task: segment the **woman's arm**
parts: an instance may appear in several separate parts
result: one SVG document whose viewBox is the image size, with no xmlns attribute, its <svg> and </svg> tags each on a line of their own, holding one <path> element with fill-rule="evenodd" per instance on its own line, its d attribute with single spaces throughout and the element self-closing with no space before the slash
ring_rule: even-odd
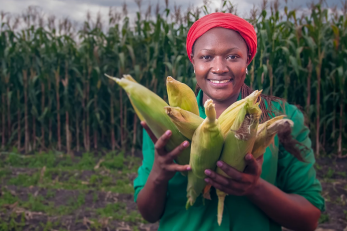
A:
<svg viewBox="0 0 347 231">
<path fill-rule="evenodd" d="M 161 182 L 156 179 L 151 172 L 143 189 L 139 192 L 137 200 L 137 205 L 140 212 L 143 218 L 149 222 L 153 223 L 159 220 L 163 213 L 165 206 L 166 197 L 167 189 L 168 182 Z"/>
<path fill-rule="evenodd" d="M 159 220 L 163 213 L 165 206 L 168 182 L 174 176 L 176 172 L 180 172 L 187 171 L 191 169 L 189 165 L 179 165 L 174 163 L 174 159 L 186 148 L 189 146 L 189 142 L 185 141 L 180 145 L 170 152 L 165 152 L 165 146 L 169 140 L 172 133 L 168 131 L 158 139 L 157 139 L 147 125 L 142 121 L 141 124 L 147 132 L 150 137 L 155 145 L 155 155 L 153 164 L 152 169 L 149 175 L 145 185 L 139 193 L 137 198 L 137 202 L 138 208 L 143 218 L 149 222 L 155 222 Z"/>
<path fill-rule="evenodd" d="M 321 213 L 320 210 L 313 205 L 303 197 L 299 195 L 295 194 L 288 194 L 282 191 L 275 186 L 260 178 L 259 181 L 252 194 L 248 195 L 248 198 L 264 212 L 268 216 L 273 220 L 283 226 L 287 228 L 292 229 L 298 231 L 308 231 L 315 230 L 318 224 L 318 221 Z"/>
<path fill-rule="evenodd" d="M 308 231 L 315 230 L 320 216 L 320 210 L 313 205 L 303 197 L 295 194 L 288 194 L 260 178 L 263 156 L 255 160 L 251 154 L 247 154 L 245 158 L 248 166 L 243 173 L 238 171 L 221 161 L 217 162 L 218 167 L 222 169 L 230 178 L 230 179 L 220 175 L 210 170 L 206 170 L 205 172 L 208 177 L 205 180 L 214 187 L 231 195 L 246 196 L 266 214 L 270 218 L 282 226 L 299 231 Z"/>
</svg>

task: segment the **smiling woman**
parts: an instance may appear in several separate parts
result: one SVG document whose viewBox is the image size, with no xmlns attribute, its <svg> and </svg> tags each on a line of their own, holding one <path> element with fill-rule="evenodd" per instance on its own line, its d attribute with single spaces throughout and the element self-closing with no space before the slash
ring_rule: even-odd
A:
<svg viewBox="0 0 347 231">
<path fill-rule="evenodd" d="M 180 172 L 189 171 L 191 167 L 178 165 L 173 161 L 188 145 L 186 141 L 171 152 L 166 152 L 164 147 L 170 138 L 172 132 L 168 131 L 157 140 L 145 123 L 141 123 L 145 130 L 143 140 L 143 163 L 134 182 L 135 194 L 135 200 L 142 215 L 147 221 L 154 222 L 160 220 L 159 230 L 197 230 L 201 231 L 218 230 L 225 230 L 242 231 L 246 230 L 269 231 L 280 231 L 282 226 L 295 230 L 301 230 L 308 231 L 316 228 L 320 214 L 324 209 L 324 200 L 321 195 L 321 184 L 316 178 L 316 173 L 313 165 L 315 161 L 309 136 L 309 130 L 304 124 L 303 114 L 294 106 L 289 104 L 278 98 L 271 96 L 261 95 L 260 109 L 262 110 L 262 122 L 274 116 L 275 112 L 285 114 L 293 121 L 294 125 L 290 134 L 297 145 L 288 145 L 288 141 L 276 136 L 273 146 L 267 148 L 265 152 L 260 158 L 256 159 L 250 154 L 244 156 L 247 166 L 243 173 L 218 160 L 217 165 L 225 174 L 221 175 L 209 169 L 205 170 L 206 177 L 205 181 L 212 186 L 211 199 L 203 203 L 201 198 L 197 198 L 195 204 L 187 210 L 185 209 L 187 180 Z M 253 91 L 244 84 L 248 65 L 255 55 L 257 44 L 257 37 L 253 26 L 243 19 L 228 13 L 213 13 L 202 18 L 195 22 L 190 29 L 187 36 L 187 53 L 194 67 L 197 83 L 197 95 L 200 117 L 206 118 L 203 105 L 207 100 L 212 99 L 215 105 L 217 119 L 226 108 L 235 102 L 249 95 Z M 216 216 L 218 200 L 216 194 L 215 189 L 229 195 L 225 199 L 225 204 L 222 223 L 218 225 Z"/>
<path fill-rule="evenodd" d="M 230 105 L 237 100 L 238 95 L 246 77 L 246 71 L 250 58 L 247 46 L 245 42 L 237 32 L 229 29 L 221 28 L 212 28 L 196 40 L 191 57 L 192 62 L 195 71 L 197 83 L 200 88 L 204 92 L 203 101 L 209 99 L 213 99 L 216 104 L 217 117 Z"/>
</svg>

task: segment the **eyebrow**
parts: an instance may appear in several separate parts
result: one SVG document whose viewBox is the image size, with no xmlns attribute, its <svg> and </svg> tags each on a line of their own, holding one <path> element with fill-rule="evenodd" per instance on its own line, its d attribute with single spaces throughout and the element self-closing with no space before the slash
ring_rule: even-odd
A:
<svg viewBox="0 0 347 231">
<path fill-rule="evenodd" d="M 236 50 L 240 49 L 237 47 L 233 47 L 235 48 L 230 48 L 225 51 L 225 53 L 227 53 L 233 50 L 234 50 L 238 49 Z M 202 49 L 200 50 L 212 51 L 212 52 L 215 50 L 209 49 Z"/>
</svg>

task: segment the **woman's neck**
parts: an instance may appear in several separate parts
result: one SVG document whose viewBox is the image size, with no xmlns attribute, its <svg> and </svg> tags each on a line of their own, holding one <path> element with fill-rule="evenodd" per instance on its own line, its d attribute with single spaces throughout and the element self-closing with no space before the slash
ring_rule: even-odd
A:
<svg viewBox="0 0 347 231">
<path fill-rule="evenodd" d="M 222 101 L 214 100 L 212 98 L 214 105 L 215 103 L 216 117 L 216 118 L 220 118 L 219 117 L 224 111 L 225 110 L 232 104 L 237 101 L 239 94 L 240 93 L 238 93 L 226 100 Z M 203 94 L 202 102 L 204 106 L 204 103 L 207 101 L 205 100 L 212 99 L 204 93 Z"/>
</svg>

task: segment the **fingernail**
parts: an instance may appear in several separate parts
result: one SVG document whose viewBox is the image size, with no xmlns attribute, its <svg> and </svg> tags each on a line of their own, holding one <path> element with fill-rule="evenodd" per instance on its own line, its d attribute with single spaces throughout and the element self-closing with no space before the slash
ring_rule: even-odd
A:
<svg viewBox="0 0 347 231">
<path fill-rule="evenodd" d="M 172 131 L 168 130 L 164 133 L 168 136 L 172 135 L 171 134 L 171 132 Z"/>
<path fill-rule="evenodd" d="M 192 169 L 189 165 L 187 168 L 187 170 L 191 170 Z"/>
<path fill-rule="evenodd" d="M 189 146 L 189 142 L 187 141 L 186 140 L 183 144 L 184 147 L 188 147 Z"/>
<path fill-rule="evenodd" d="M 206 171 L 205 169 L 205 174 L 208 175 L 212 174 L 211 173 L 211 172 L 208 168 Z"/>
<path fill-rule="evenodd" d="M 209 181 L 209 179 L 208 178 L 203 179 L 206 180 L 204 181 L 208 183 Z"/>
<path fill-rule="evenodd" d="M 222 167 L 223 165 L 224 164 L 220 161 L 218 161 L 217 164 L 218 167 Z"/>
<path fill-rule="evenodd" d="M 246 160 L 251 160 L 252 158 L 251 154 L 247 154 L 246 156 Z"/>
</svg>

